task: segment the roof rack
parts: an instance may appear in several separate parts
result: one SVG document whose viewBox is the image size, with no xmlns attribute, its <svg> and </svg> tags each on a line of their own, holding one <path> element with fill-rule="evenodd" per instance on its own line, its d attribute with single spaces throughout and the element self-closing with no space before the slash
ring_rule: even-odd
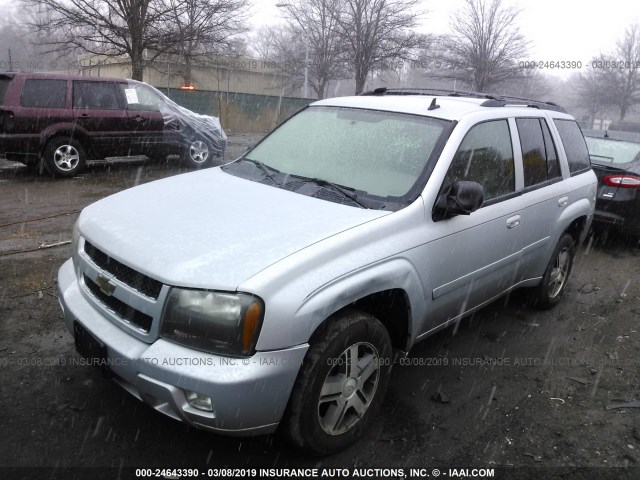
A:
<svg viewBox="0 0 640 480">
<path fill-rule="evenodd" d="M 485 99 L 479 106 L 488 107 L 525 106 L 526 107 L 551 110 L 566 113 L 564 108 L 552 102 L 542 101 L 520 97 L 491 94 L 469 91 L 428 88 L 392 88 L 380 87 L 370 91 L 359 94 L 365 96 L 400 95 L 419 95 L 438 96 L 461 97 Z"/>
</svg>

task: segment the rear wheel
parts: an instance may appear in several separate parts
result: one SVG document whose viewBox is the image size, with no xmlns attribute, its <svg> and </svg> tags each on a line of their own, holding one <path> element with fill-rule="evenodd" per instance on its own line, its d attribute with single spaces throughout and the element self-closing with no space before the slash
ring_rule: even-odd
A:
<svg viewBox="0 0 640 480">
<path fill-rule="evenodd" d="M 86 163 L 86 156 L 85 151 L 81 143 L 74 139 L 66 137 L 56 137 L 48 142 L 44 150 L 44 164 L 52 175 L 62 177 L 69 177 L 78 174 L 84 167 Z"/>
<path fill-rule="evenodd" d="M 371 425 L 382 402 L 389 380 L 392 349 L 389 335 L 385 328 L 375 317 L 356 310 L 351 310 L 329 320 L 329 324 L 319 337 L 312 341 L 292 392 L 287 412 L 283 424 L 284 432 L 295 445 L 317 455 L 324 455 L 343 449 L 356 442 Z"/>
<path fill-rule="evenodd" d="M 560 239 L 552 255 L 551 259 L 543 276 L 542 280 L 535 293 L 534 300 L 535 306 L 542 309 L 548 309 L 553 307 L 559 302 L 564 291 L 572 268 L 575 251 L 575 241 L 571 235 L 564 233 Z"/>
</svg>

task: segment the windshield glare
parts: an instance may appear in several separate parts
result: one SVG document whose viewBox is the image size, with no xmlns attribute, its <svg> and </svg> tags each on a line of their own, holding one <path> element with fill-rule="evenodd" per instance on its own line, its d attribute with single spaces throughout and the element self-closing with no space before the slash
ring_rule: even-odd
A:
<svg viewBox="0 0 640 480">
<path fill-rule="evenodd" d="M 449 122 L 427 117 L 380 111 L 331 107 L 310 107 L 290 119 L 247 154 L 246 159 L 258 161 L 285 173 L 321 179 L 381 197 L 398 197 L 406 195 L 419 178 L 435 145 Z"/>
</svg>

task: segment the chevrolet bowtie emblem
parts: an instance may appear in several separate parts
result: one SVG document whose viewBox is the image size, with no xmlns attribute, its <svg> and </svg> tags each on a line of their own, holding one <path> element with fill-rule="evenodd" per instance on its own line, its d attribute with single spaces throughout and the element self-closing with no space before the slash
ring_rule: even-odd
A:
<svg viewBox="0 0 640 480">
<path fill-rule="evenodd" d="M 112 283 L 108 277 L 99 274 L 96 279 L 96 282 L 99 287 L 101 291 L 107 295 L 111 296 L 115 290 L 116 287 L 114 283 Z"/>
</svg>

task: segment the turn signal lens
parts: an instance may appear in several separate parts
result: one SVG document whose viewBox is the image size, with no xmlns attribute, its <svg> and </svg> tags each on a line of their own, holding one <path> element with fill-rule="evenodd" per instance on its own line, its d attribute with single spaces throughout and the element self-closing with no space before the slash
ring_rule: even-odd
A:
<svg viewBox="0 0 640 480">
<path fill-rule="evenodd" d="M 260 326 L 262 318 L 262 307 L 261 303 L 255 301 L 249 305 L 244 316 L 242 342 L 243 352 L 247 353 L 252 349 L 254 341 L 257 337 L 256 333 Z"/>
</svg>

